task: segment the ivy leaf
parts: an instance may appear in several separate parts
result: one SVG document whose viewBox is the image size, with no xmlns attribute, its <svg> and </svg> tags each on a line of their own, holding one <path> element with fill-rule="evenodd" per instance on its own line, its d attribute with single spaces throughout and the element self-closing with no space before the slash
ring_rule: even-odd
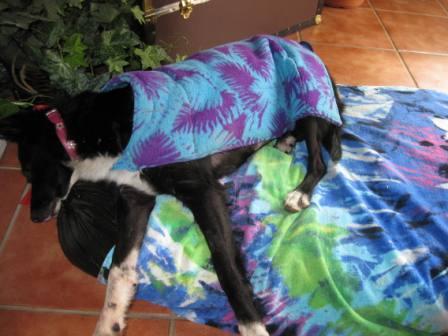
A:
<svg viewBox="0 0 448 336">
<path fill-rule="evenodd" d="M 176 54 L 175 61 L 175 63 L 181 62 L 187 59 L 188 56 L 186 55 Z"/>
<path fill-rule="evenodd" d="M 95 55 L 97 59 L 104 63 L 107 59 L 117 57 L 129 59 L 129 50 L 132 50 L 132 48 L 140 43 L 140 42 L 137 36 L 127 28 L 117 28 L 113 30 L 108 30 L 101 33 L 101 42 L 95 50 Z"/>
<path fill-rule="evenodd" d="M 112 30 L 104 31 L 101 35 L 103 44 L 107 47 L 113 47 L 120 46 L 121 48 L 125 48 L 138 45 L 140 42 L 139 38 L 131 31 L 127 28 L 123 27 L 124 28 L 119 28 Z"/>
<path fill-rule="evenodd" d="M 73 34 L 66 40 L 64 44 L 63 51 L 66 55 L 64 57 L 64 61 L 74 68 L 87 66 L 85 58 L 85 51 L 87 47 L 82 41 L 82 35 L 77 33 L 78 34 Z"/>
<path fill-rule="evenodd" d="M 99 3 L 93 2 L 90 6 L 90 11 L 93 18 L 102 23 L 111 23 L 120 13 L 116 8 L 114 5 L 106 3 Z"/>
<path fill-rule="evenodd" d="M 32 6 L 37 7 L 43 7 L 47 13 L 47 18 L 52 21 L 54 21 L 58 19 L 61 14 L 63 14 L 62 5 L 61 1 L 59 0 L 33 0 Z"/>
<path fill-rule="evenodd" d="M 89 81 L 89 85 L 88 89 L 93 91 L 97 91 L 101 89 L 110 79 L 111 78 L 111 74 L 107 72 L 100 75 L 98 75 L 94 77 Z"/>
<path fill-rule="evenodd" d="M 7 100 L 0 98 L 0 119 L 6 117 L 19 111 L 19 106 Z"/>
<path fill-rule="evenodd" d="M 65 26 L 61 20 L 57 20 L 52 26 L 52 27 L 48 35 L 48 39 L 46 43 L 47 47 L 51 48 L 56 45 L 57 42 L 61 39 L 64 34 L 65 30 Z"/>
<path fill-rule="evenodd" d="M 76 95 L 84 91 L 88 88 L 90 81 L 90 79 L 87 73 L 85 73 L 82 69 L 78 69 L 73 71 L 71 77 L 67 78 L 61 83 L 61 87 L 71 95 Z"/>
<path fill-rule="evenodd" d="M 109 71 L 109 72 L 116 73 L 122 73 L 123 71 L 123 67 L 129 64 L 125 59 L 119 56 L 115 56 L 117 57 L 108 58 L 105 63 L 107 64 Z"/>
<path fill-rule="evenodd" d="M 135 19 L 141 24 L 145 24 L 144 11 L 140 8 L 141 7 L 137 5 L 133 7 L 132 6 L 131 11 Z"/>
<path fill-rule="evenodd" d="M 138 48 L 134 49 L 134 53 L 141 59 L 142 69 L 146 69 L 150 68 L 154 69 L 160 66 L 162 61 L 166 61 L 170 59 L 165 50 L 161 47 L 152 45 L 148 45 L 143 49 Z"/>
<path fill-rule="evenodd" d="M 0 25 L 5 26 L 13 26 L 21 29 L 28 30 L 31 24 L 39 20 L 35 17 L 26 16 L 11 12 L 5 12 L 7 11 L 0 13 Z"/>
<path fill-rule="evenodd" d="M 82 9 L 82 4 L 84 0 L 68 0 L 67 3 L 69 7 L 75 7 L 77 8 Z"/>
<path fill-rule="evenodd" d="M 73 69 L 69 64 L 65 62 L 63 58 L 59 56 L 56 52 L 49 50 L 45 51 L 45 58 L 43 59 L 42 66 L 46 72 L 50 75 L 50 78 L 57 86 L 59 81 L 70 77 L 73 71 Z"/>
</svg>

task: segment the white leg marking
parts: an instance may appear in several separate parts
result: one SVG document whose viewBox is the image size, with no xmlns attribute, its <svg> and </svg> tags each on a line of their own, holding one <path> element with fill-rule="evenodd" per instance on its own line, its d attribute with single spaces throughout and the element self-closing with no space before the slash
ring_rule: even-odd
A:
<svg viewBox="0 0 448 336">
<path fill-rule="evenodd" d="M 264 325 L 260 322 L 253 322 L 251 323 L 243 324 L 239 324 L 239 331 L 241 335 L 242 336 L 269 336 L 269 334 L 266 329 Z"/>
<path fill-rule="evenodd" d="M 289 211 L 294 212 L 298 212 L 306 208 L 310 205 L 310 197 L 308 194 L 298 191 L 293 191 L 289 193 L 288 194 L 285 203 L 285 208 Z"/>
<path fill-rule="evenodd" d="M 138 250 L 134 249 L 119 266 L 113 266 L 109 274 L 105 302 L 98 321 L 94 334 L 94 336 L 114 336 L 121 335 L 125 327 L 125 320 L 127 311 L 131 301 L 134 297 L 137 283 L 137 276 L 136 267 L 138 259 Z"/>
</svg>

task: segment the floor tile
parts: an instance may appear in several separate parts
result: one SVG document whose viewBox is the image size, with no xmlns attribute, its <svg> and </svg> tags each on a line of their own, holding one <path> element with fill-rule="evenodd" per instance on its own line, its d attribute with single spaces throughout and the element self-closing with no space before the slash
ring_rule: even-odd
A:
<svg viewBox="0 0 448 336">
<path fill-rule="evenodd" d="M 0 335 L 17 336 L 80 336 L 91 335 L 94 329 L 97 320 L 97 316 L 90 316 L 66 314 L 43 313 L 39 312 L 9 311 L 0 311 Z M 151 336 L 167 336 L 169 328 L 169 320 L 150 320 L 132 319 L 128 321 L 127 336 L 136 336 L 140 335 Z"/>
<path fill-rule="evenodd" d="M 307 41 L 314 42 L 337 44 L 341 44 L 351 46 L 370 47 L 392 49 L 393 47 L 373 10 L 368 8 L 346 9 L 338 9 L 325 7 L 323 13 L 323 22 L 319 25 L 304 29 L 301 33 L 302 39 Z"/>
<path fill-rule="evenodd" d="M 169 332 L 169 320 L 154 320 L 150 319 L 146 320 L 144 319 L 130 319 L 128 322 L 128 326 L 126 330 L 126 336 L 168 336 Z"/>
<path fill-rule="evenodd" d="M 80 336 L 91 335 L 94 329 L 97 318 L 93 316 L 70 315 L 62 314 L 39 313 L 16 311 L 0 311 L 0 335 L 17 336 Z"/>
<path fill-rule="evenodd" d="M 299 32 L 295 32 L 295 33 L 290 34 L 286 36 L 285 37 L 285 38 L 296 41 L 300 41 L 300 34 Z"/>
<path fill-rule="evenodd" d="M 415 87 L 411 77 L 402 63 L 397 53 L 393 51 L 364 49 L 360 48 L 340 47 L 316 44 L 314 46 L 316 53 L 321 57 L 338 84 L 359 85 L 395 85 Z"/>
<path fill-rule="evenodd" d="M 399 50 L 429 52 L 444 53 L 448 53 L 448 18 L 419 15 L 384 11 L 377 11 L 395 44 Z"/>
<path fill-rule="evenodd" d="M 18 204 L 20 200 L 20 197 L 25 188 L 26 184 L 25 179 L 19 171 L 0 169 L 0 239 L 2 239 L 7 228 L 12 218 Z"/>
<path fill-rule="evenodd" d="M 17 144 L 12 143 L 8 143 L 8 144 L 4 153 L 1 159 L 0 160 L 0 167 L 15 167 L 20 168 L 20 165 L 17 156 Z"/>
<path fill-rule="evenodd" d="M 419 87 L 424 88 L 435 89 L 448 92 L 448 56 L 432 55 L 427 54 L 409 53 L 401 53 L 410 70 L 416 80 Z"/>
<path fill-rule="evenodd" d="M 219 329 L 186 321 L 182 321 L 176 320 L 175 325 L 175 335 L 178 336 L 229 336 L 233 334 L 226 332 Z"/>
<path fill-rule="evenodd" d="M 438 0 L 374 0 L 370 0 L 373 7 L 377 9 L 416 13 L 422 14 L 433 15 L 447 16 L 446 12 L 441 5 Z"/>
<path fill-rule="evenodd" d="M 442 5 L 442 7 L 443 5 L 445 9 L 448 10 L 448 0 L 439 0 Z"/>
<path fill-rule="evenodd" d="M 368 0 L 365 0 L 361 6 L 359 7 L 364 8 L 370 8 L 371 6 Z"/>
<path fill-rule="evenodd" d="M 47 307 L 69 309 L 99 310 L 103 303 L 106 286 L 99 284 L 96 279 L 82 272 L 69 263 L 63 254 L 59 245 L 55 220 L 40 224 L 32 223 L 29 219 L 29 208 L 23 207 L 15 225 L 0 257 L 0 304 Z M 132 310 L 150 313 L 168 313 L 167 309 L 147 303 L 137 303 Z"/>
</svg>

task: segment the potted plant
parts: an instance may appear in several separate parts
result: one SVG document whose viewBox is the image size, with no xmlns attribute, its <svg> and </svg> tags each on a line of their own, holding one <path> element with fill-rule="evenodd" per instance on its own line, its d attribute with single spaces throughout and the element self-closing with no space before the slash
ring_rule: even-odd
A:
<svg viewBox="0 0 448 336">
<path fill-rule="evenodd" d="M 115 1 L 95 0 L 5 0 L 0 3 L 0 60 L 14 82 L 14 98 L 33 103 L 37 100 L 49 101 L 60 94 L 74 95 L 85 90 L 97 90 L 115 74 L 130 70 L 136 70 L 152 68 L 170 60 L 166 52 L 161 47 L 145 43 L 143 36 L 143 13 L 137 0 L 119 0 Z M 3 92 L 0 96 L 0 117 L 3 113 L 12 113 L 18 108 L 6 103 Z M 0 75 L 4 75 L 5 71 L 0 71 Z M 13 98 L 6 94 L 7 98 Z"/>
</svg>

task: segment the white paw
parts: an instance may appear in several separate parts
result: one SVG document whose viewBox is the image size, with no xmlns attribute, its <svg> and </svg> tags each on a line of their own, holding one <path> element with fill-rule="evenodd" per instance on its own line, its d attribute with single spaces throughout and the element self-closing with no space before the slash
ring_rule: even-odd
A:
<svg viewBox="0 0 448 336">
<path fill-rule="evenodd" d="M 94 332 L 93 336 L 118 336 L 122 334 L 124 327 L 125 329 L 125 324 L 123 318 L 121 321 L 108 318 L 105 318 L 101 317 L 97 324 L 96 328 Z"/>
<path fill-rule="evenodd" d="M 310 196 L 307 194 L 296 190 L 289 193 L 288 194 L 286 198 L 285 205 L 285 209 L 292 212 L 298 212 L 306 208 L 310 205 Z"/>
<path fill-rule="evenodd" d="M 239 324 L 239 331 L 241 336 L 269 336 L 269 334 L 266 329 L 264 325 L 260 322 L 254 322 L 250 323 L 244 324 Z"/>
</svg>

